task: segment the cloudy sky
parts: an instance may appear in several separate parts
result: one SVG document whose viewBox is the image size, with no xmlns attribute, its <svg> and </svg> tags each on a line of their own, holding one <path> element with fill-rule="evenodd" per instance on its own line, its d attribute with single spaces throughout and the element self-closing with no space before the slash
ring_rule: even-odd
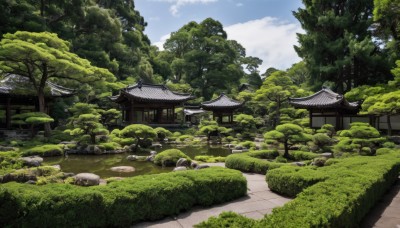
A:
<svg viewBox="0 0 400 228">
<path fill-rule="evenodd" d="M 221 22 L 225 30 L 228 34 L 228 39 L 232 39 L 237 41 L 245 47 L 248 55 L 258 57 L 263 60 L 263 64 L 260 69 L 262 73 L 269 67 L 273 67 L 284 70 L 300 60 L 292 47 L 297 43 L 296 33 L 301 33 L 302 31 L 300 24 L 292 15 L 292 11 L 302 6 L 301 0 L 136 0 L 135 3 L 136 8 L 148 23 L 145 32 L 149 37 L 154 45 L 162 47 L 163 42 L 168 38 L 170 33 L 176 31 L 184 25 L 191 21 L 195 21 L 200 22 L 206 18 L 210 17 Z"/>
</svg>

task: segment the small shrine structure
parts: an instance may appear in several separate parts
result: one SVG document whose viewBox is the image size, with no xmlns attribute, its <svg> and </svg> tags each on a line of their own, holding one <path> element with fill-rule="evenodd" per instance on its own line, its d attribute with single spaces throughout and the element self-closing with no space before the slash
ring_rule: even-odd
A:
<svg viewBox="0 0 400 228">
<path fill-rule="evenodd" d="M 189 94 L 184 94 L 171 91 L 164 85 L 159 85 L 143 83 L 140 81 L 136 84 L 125 88 L 120 91 L 119 95 L 111 97 L 112 100 L 120 105 L 124 124 L 145 124 L 157 126 L 172 126 L 180 124 L 177 120 L 177 116 L 174 110 L 179 107 L 183 107 L 183 103 L 194 98 Z"/>
<path fill-rule="evenodd" d="M 369 123 L 374 126 L 374 121 L 371 116 L 361 115 L 358 114 L 361 104 L 360 102 L 349 102 L 345 99 L 343 95 L 338 94 L 329 89 L 324 87 L 319 91 L 312 95 L 306 97 L 298 98 L 290 98 L 289 103 L 296 108 L 306 109 L 309 111 L 310 125 L 311 128 L 319 128 L 325 124 L 330 124 L 334 126 L 336 130 L 347 129 L 350 127 L 350 123 L 355 122 L 365 122 Z"/>
<path fill-rule="evenodd" d="M 217 98 L 209 101 L 203 102 L 201 104 L 202 109 L 213 112 L 213 119 L 217 121 L 220 124 L 232 124 L 233 122 L 233 112 L 243 106 L 243 102 L 237 101 L 230 98 L 224 94 L 223 93 Z"/>
</svg>

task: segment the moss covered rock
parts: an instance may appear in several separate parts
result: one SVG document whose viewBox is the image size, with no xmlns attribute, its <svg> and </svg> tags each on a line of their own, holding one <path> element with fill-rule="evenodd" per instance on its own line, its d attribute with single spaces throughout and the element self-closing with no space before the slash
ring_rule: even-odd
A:
<svg viewBox="0 0 400 228">
<path fill-rule="evenodd" d="M 154 162 L 156 165 L 169 166 L 175 166 L 177 162 L 180 158 L 184 158 L 188 160 L 189 161 L 191 161 L 191 159 L 185 154 L 181 151 L 177 149 L 168 149 L 156 155 L 155 158 Z"/>
</svg>

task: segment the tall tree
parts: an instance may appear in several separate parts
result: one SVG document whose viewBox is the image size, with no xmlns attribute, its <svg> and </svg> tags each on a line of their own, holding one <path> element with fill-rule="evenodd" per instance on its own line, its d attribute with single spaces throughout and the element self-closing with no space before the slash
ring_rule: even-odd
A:
<svg viewBox="0 0 400 228">
<path fill-rule="evenodd" d="M 221 23 L 210 18 L 208 18 L 200 23 L 192 22 L 185 25 L 176 32 L 172 33 L 170 38 L 164 43 L 165 52 L 173 54 L 173 58 L 170 62 L 173 76 L 172 80 L 190 84 L 195 90 L 198 96 L 202 97 L 206 100 L 212 98 L 213 94 L 223 92 L 229 92 L 239 87 L 240 79 L 245 75 L 241 63 L 241 58 L 245 56 L 245 50 L 238 42 L 227 39 L 227 35 Z M 165 58 L 170 56 L 164 54 Z"/>
<path fill-rule="evenodd" d="M 17 32 L 13 34 L 5 34 L 0 43 L 0 70 L 4 73 L 16 74 L 26 78 L 32 85 L 38 97 L 39 111 L 45 113 L 45 86 L 47 82 L 64 81 L 74 80 L 75 81 L 95 83 L 97 81 L 111 81 L 115 80 L 114 75 L 105 69 L 95 67 L 90 64 L 90 62 L 77 56 L 69 51 L 69 43 L 61 39 L 55 34 L 44 32 L 40 33 L 22 32 Z M 45 123 L 45 131 L 47 135 L 50 130 L 50 125 Z"/>
<path fill-rule="evenodd" d="M 294 47 L 299 56 L 303 58 L 310 72 L 313 84 L 317 87 L 328 81 L 336 84 L 333 89 L 340 93 L 347 91 L 354 87 L 365 84 L 373 84 L 387 80 L 388 73 L 390 68 L 381 52 L 379 46 L 374 43 L 371 37 L 371 33 L 369 29 L 372 23 L 373 0 L 334 0 L 330 1 L 320 0 L 303 0 L 305 8 L 300 8 L 293 14 L 300 22 L 306 34 L 298 34 L 299 46 Z"/>
</svg>

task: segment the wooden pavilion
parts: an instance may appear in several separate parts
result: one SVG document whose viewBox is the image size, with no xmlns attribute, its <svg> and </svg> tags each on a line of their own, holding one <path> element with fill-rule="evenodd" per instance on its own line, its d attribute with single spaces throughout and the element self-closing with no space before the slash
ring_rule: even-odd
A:
<svg viewBox="0 0 400 228">
<path fill-rule="evenodd" d="M 232 124 L 233 122 L 233 115 L 234 111 L 243 106 L 243 102 L 237 101 L 230 98 L 224 94 L 222 93 L 219 97 L 213 100 L 208 101 L 204 102 L 201 103 L 201 107 L 205 110 L 214 112 L 213 113 L 213 119 L 217 121 L 220 124 Z"/>
<path fill-rule="evenodd" d="M 362 115 L 358 115 L 360 108 L 360 102 L 348 102 L 344 97 L 344 96 L 336 93 L 327 88 L 321 88 L 323 89 L 308 97 L 296 98 L 290 98 L 289 103 L 296 108 L 306 109 L 309 111 L 310 125 L 311 128 L 319 128 L 325 124 L 330 124 L 334 126 L 336 130 L 347 129 L 350 127 L 350 123 L 355 122 L 365 122 L 369 123 L 374 126 L 374 120 L 369 116 Z"/>
<path fill-rule="evenodd" d="M 118 103 L 121 107 L 124 124 L 145 124 L 159 126 L 163 125 L 168 127 L 178 124 L 176 120 L 175 108 L 179 107 L 183 107 L 184 102 L 194 98 L 189 94 L 183 94 L 174 92 L 170 90 L 164 85 L 157 85 L 142 83 L 140 80 L 136 85 L 130 86 L 121 90 L 119 95 L 110 98 L 115 102 Z"/>
<path fill-rule="evenodd" d="M 32 85 L 27 78 L 17 75 L 11 74 L 7 74 L 0 82 L 0 129 L 12 129 L 12 115 L 28 112 L 34 112 L 39 110 L 38 99 L 35 91 Z M 45 90 L 46 112 L 49 113 L 50 106 L 52 101 L 57 98 L 64 97 L 68 97 L 74 95 L 75 91 L 58 85 L 50 82 L 46 82 Z"/>
</svg>

